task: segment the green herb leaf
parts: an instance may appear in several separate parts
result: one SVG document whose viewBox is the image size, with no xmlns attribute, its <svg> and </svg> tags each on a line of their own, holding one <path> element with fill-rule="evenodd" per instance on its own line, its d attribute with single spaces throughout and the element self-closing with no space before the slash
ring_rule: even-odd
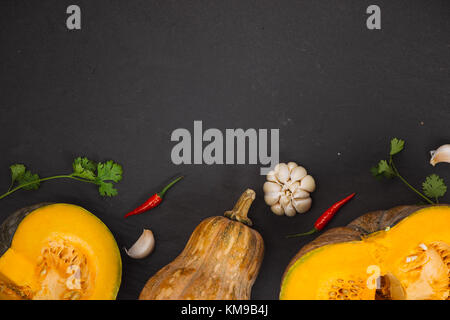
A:
<svg viewBox="0 0 450 320">
<path fill-rule="evenodd" d="M 57 175 L 40 179 L 39 175 L 27 170 L 26 166 L 22 164 L 14 164 L 10 166 L 11 176 L 11 184 L 8 190 L 4 194 L 0 194 L 0 200 L 21 189 L 31 190 L 39 188 L 40 182 L 63 178 L 76 180 L 97 185 L 100 195 L 109 197 L 116 196 L 118 192 L 112 183 L 121 181 L 123 171 L 120 165 L 111 160 L 104 163 L 97 163 L 85 157 L 78 157 L 72 162 L 73 172 L 70 174 L 65 174 Z"/>
<path fill-rule="evenodd" d="M 394 138 L 391 141 L 390 151 L 390 155 L 392 156 L 396 154 L 397 154 L 402 151 L 404 147 L 405 141 L 400 139 Z"/>
<path fill-rule="evenodd" d="M 90 160 L 85 157 L 79 157 L 74 160 L 73 165 L 73 176 L 75 176 L 89 180 L 94 181 L 96 178 L 95 171 L 97 166 L 96 163 Z"/>
<path fill-rule="evenodd" d="M 435 174 L 431 174 L 433 175 L 428 176 L 425 181 L 422 185 L 425 195 L 429 197 L 435 199 L 444 196 L 447 190 L 447 186 L 445 185 L 444 180 L 437 175 Z"/>
<path fill-rule="evenodd" d="M 123 173 L 122 167 L 118 164 L 111 160 L 110 160 L 105 163 L 99 163 L 97 167 L 97 175 L 99 180 L 104 181 L 110 181 L 117 182 L 121 181 L 122 177 L 122 171 Z"/>
<path fill-rule="evenodd" d="M 27 170 L 26 170 L 23 175 L 19 176 L 17 179 L 19 186 L 23 186 L 22 188 L 26 190 L 35 190 L 39 188 L 40 184 L 39 180 L 39 176 L 40 175 L 31 173 L 31 171 Z"/>
<path fill-rule="evenodd" d="M 10 166 L 11 174 L 11 186 L 21 177 L 23 176 L 26 170 L 26 169 L 25 165 L 21 164 L 14 164 Z"/>
<path fill-rule="evenodd" d="M 381 177 L 380 176 L 378 168 L 378 166 L 375 166 L 371 168 L 370 171 L 373 176 L 377 178 Z"/>
<path fill-rule="evenodd" d="M 73 164 L 75 168 L 75 165 L 79 166 L 86 170 L 93 171 L 93 172 L 96 170 L 97 164 L 93 161 L 85 157 L 79 157 L 75 159 L 73 163 Z"/>
<path fill-rule="evenodd" d="M 378 174 L 381 175 L 382 175 L 387 178 L 393 178 L 395 175 L 394 169 L 392 168 L 386 160 L 381 160 L 378 164 L 377 169 L 378 167 Z"/>
<path fill-rule="evenodd" d="M 100 195 L 105 196 L 112 197 L 117 195 L 118 193 L 117 189 L 115 189 L 112 183 L 108 182 L 109 183 L 101 181 L 98 183 L 99 187 L 99 191 Z"/>
<path fill-rule="evenodd" d="M 447 188 L 443 180 L 438 176 L 434 174 L 429 176 L 422 185 L 423 193 L 409 183 L 407 181 L 399 172 L 394 163 L 393 156 L 404 149 L 405 141 L 397 138 L 392 138 L 390 145 L 389 161 L 383 160 L 380 161 L 377 166 L 371 169 L 371 172 L 377 179 L 383 176 L 388 178 L 397 177 L 410 189 L 429 204 L 433 204 L 438 203 L 438 198 L 443 196 L 446 192 Z"/>
</svg>

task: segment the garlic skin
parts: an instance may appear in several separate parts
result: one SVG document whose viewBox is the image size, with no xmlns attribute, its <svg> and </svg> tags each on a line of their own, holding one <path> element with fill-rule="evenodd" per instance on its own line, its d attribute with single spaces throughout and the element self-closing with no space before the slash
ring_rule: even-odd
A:
<svg viewBox="0 0 450 320">
<path fill-rule="evenodd" d="M 446 144 L 441 146 L 436 150 L 429 151 L 431 155 L 430 164 L 434 166 L 438 163 L 443 162 L 445 162 L 450 163 L 450 144 Z"/>
<path fill-rule="evenodd" d="M 263 184 L 264 198 L 266 204 L 270 206 L 273 213 L 277 215 L 285 215 L 291 217 L 295 216 L 298 213 L 305 213 L 311 208 L 312 202 L 310 195 L 316 188 L 315 179 L 310 175 L 309 175 L 304 167 L 298 165 L 294 162 L 286 163 L 280 163 L 275 166 L 274 170 L 270 171 L 266 177 L 267 181 Z"/>
<path fill-rule="evenodd" d="M 142 259 L 146 257 L 153 251 L 155 244 L 155 239 L 153 234 L 151 230 L 145 229 L 144 228 L 143 232 L 136 242 L 135 242 L 131 248 L 127 250 L 125 247 L 125 251 L 129 257 L 136 259 Z"/>
</svg>

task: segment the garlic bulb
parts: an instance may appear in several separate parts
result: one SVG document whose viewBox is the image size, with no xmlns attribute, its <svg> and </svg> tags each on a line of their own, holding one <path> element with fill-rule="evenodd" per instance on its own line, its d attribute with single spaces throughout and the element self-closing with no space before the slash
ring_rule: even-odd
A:
<svg viewBox="0 0 450 320">
<path fill-rule="evenodd" d="M 288 164 L 282 163 L 277 164 L 274 169 L 268 173 L 263 187 L 265 203 L 270 206 L 273 213 L 280 215 L 294 216 L 298 213 L 305 213 L 311 208 L 312 202 L 310 195 L 316 188 L 315 181 L 313 177 L 309 175 L 304 167 L 300 166 L 293 162 L 289 162 Z"/>
<path fill-rule="evenodd" d="M 436 150 L 430 151 L 431 155 L 430 164 L 434 166 L 438 163 L 443 162 L 445 162 L 450 163 L 450 144 L 445 144 L 447 145 L 443 145 Z"/>
</svg>

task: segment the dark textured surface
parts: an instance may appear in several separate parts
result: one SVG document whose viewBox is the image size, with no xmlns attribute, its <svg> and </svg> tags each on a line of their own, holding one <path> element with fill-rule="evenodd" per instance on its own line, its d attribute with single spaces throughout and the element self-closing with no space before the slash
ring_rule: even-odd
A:
<svg viewBox="0 0 450 320">
<path fill-rule="evenodd" d="M 367 1 L 104 1 L 76 1 L 82 8 L 82 31 L 69 32 L 65 27 L 67 1 L 0 1 L 0 186 L 7 190 L 10 182 L 8 167 L 13 162 L 23 162 L 44 176 L 70 171 L 72 158 L 82 154 L 98 160 L 113 159 L 124 165 L 124 180 L 119 184 L 119 197 L 105 200 L 99 197 L 92 186 L 73 181 L 44 182 L 39 191 L 21 191 L 0 201 L 1 220 L 19 208 L 41 202 L 67 202 L 81 205 L 99 216 L 110 228 L 121 247 L 131 245 L 145 227 L 154 230 L 157 243 L 153 256 L 139 261 L 123 256 L 123 283 L 118 297 L 122 299 L 135 299 L 148 278 L 178 255 L 194 228 L 202 219 L 228 211 L 248 186 L 258 192 L 249 216 L 265 241 L 266 253 L 252 296 L 256 299 L 274 299 L 278 297 L 279 283 L 285 267 L 301 246 L 313 238 L 285 239 L 284 235 L 309 230 L 314 221 L 330 204 L 352 192 L 359 193 L 330 223 L 330 227 L 346 225 L 362 213 L 403 204 L 415 204 L 420 200 L 397 181 L 378 182 L 371 177 L 368 170 L 378 160 L 386 156 L 389 137 L 397 136 L 407 140 L 406 150 L 398 156 L 398 168 L 415 185 L 420 185 L 425 176 L 435 171 L 450 183 L 449 165 L 430 166 L 428 151 L 450 140 L 448 125 L 450 118 L 450 2 L 443 1 L 376 1 L 382 11 L 382 31 L 368 31 L 365 26 Z M 192 129 L 194 120 L 203 120 L 203 128 L 280 128 L 280 160 L 303 164 L 317 180 L 318 188 L 313 195 L 313 209 L 292 219 L 273 215 L 264 203 L 261 190 L 264 180 L 257 165 L 209 166 L 202 165 L 174 166 L 170 159 L 170 133 L 178 127 Z M 181 172 L 187 177 L 167 194 L 165 202 L 151 213 L 124 220 L 122 215 L 160 188 L 171 177 Z"/>
</svg>

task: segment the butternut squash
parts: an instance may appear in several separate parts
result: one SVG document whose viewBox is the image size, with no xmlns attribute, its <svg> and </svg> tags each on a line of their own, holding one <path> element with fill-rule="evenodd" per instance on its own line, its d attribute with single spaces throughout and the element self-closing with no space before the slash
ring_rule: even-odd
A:
<svg viewBox="0 0 450 320">
<path fill-rule="evenodd" d="M 376 299 L 409 300 L 424 299 L 441 300 L 449 298 L 450 278 L 450 205 L 438 205 L 436 206 L 402 206 L 368 213 L 355 220 L 345 227 L 330 229 L 310 243 L 304 246 L 292 260 L 286 269 L 281 286 L 280 299 L 330 299 L 335 300 L 354 299 L 371 300 Z"/>
<path fill-rule="evenodd" d="M 80 207 L 68 204 L 52 204 L 44 203 L 21 209 L 9 216 L 0 227 L 0 299 L 44 299 L 48 300 L 115 299 L 121 282 L 121 259 L 119 250 L 113 236 L 108 229 L 97 217 Z"/>
<path fill-rule="evenodd" d="M 250 228 L 252 222 L 247 216 L 248 211 L 255 197 L 255 191 L 248 189 L 241 196 L 233 210 L 225 212 L 225 217 L 219 216 L 207 218 L 198 225 L 192 234 L 186 246 L 179 256 L 172 262 L 164 267 L 149 279 L 142 291 L 139 298 L 143 300 L 199 299 L 212 300 L 218 299 L 223 300 L 250 299 L 252 286 L 257 276 L 263 258 L 264 248 L 263 239 L 258 232 Z"/>
</svg>

